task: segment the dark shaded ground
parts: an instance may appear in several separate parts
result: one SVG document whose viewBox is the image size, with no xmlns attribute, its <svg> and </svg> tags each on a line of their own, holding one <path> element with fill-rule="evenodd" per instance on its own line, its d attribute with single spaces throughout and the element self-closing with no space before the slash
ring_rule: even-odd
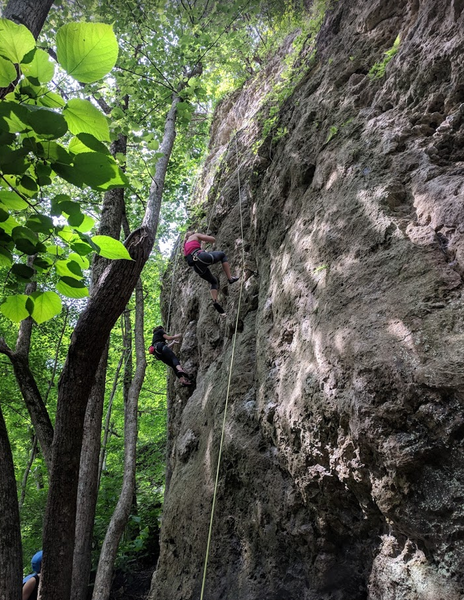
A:
<svg viewBox="0 0 464 600">
<path fill-rule="evenodd" d="M 110 600 L 146 600 L 149 589 L 154 567 L 145 567 L 140 570 L 135 570 L 128 573 L 118 573 L 115 578 L 110 596 Z"/>
</svg>

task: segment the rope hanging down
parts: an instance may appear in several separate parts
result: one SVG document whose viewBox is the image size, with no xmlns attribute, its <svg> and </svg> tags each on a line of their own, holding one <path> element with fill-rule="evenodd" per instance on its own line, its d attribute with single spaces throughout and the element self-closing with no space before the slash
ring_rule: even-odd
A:
<svg viewBox="0 0 464 600">
<path fill-rule="evenodd" d="M 234 361 L 236 341 L 243 288 L 243 275 L 245 264 L 244 237 L 242 207 L 242 199 L 240 175 L 240 167 L 238 157 L 237 130 L 235 130 L 235 141 L 237 168 L 237 175 L 239 202 L 240 223 L 242 246 L 242 272 L 235 326 L 232 348 L 226 396 L 219 449 L 211 512 L 208 535 L 200 598 L 200 600 L 203 600 L 210 549 L 214 516 L 219 478 L 220 469 L 224 439 L 228 405 Z"/>
</svg>

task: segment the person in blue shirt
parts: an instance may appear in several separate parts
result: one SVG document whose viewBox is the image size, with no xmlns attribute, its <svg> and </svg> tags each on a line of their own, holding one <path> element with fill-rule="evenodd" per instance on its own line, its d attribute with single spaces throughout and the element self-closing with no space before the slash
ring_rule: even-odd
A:
<svg viewBox="0 0 464 600">
<path fill-rule="evenodd" d="M 38 590 L 40 578 L 41 567 L 43 552 L 40 550 L 33 556 L 31 562 L 33 573 L 30 574 L 23 579 L 22 600 L 37 600 L 38 594 Z"/>
</svg>

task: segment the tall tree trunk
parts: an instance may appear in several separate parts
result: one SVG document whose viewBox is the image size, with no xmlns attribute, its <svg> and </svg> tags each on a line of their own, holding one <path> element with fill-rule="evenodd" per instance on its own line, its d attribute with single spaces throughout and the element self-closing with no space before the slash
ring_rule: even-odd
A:
<svg viewBox="0 0 464 600">
<path fill-rule="evenodd" d="M 22 573 L 21 569 L 22 559 L 19 511 L 16 484 L 12 454 L 3 414 L 0 406 L 0 505 L 2 509 L 2 514 L 0 520 L 0 600 L 18 600 L 21 595 L 21 585 Z"/>
<path fill-rule="evenodd" d="M 91 569 L 91 546 L 99 483 L 99 461 L 101 442 L 101 432 L 104 400 L 106 383 L 106 375 L 109 347 L 107 343 L 100 361 L 86 411 L 80 465 L 75 538 L 76 544 L 74 551 L 71 600 L 86 600 Z M 124 189 L 120 188 L 105 192 L 99 229 L 99 235 L 107 235 L 119 240 L 121 231 L 122 217 L 124 210 Z M 108 265 L 108 260 L 96 255 L 92 269 L 92 289 L 96 286 L 104 270 Z M 126 153 L 127 147 L 127 137 L 120 135 L 112 145 L 111 150 L 112 154 Z"/>
<path fill-rule="evenodd" d="M 21 510 L 23 506 L 25 500 L 27 484 L 28 478 L 34 461 L 37 455 L 37 436 L 33 433 L 32 438 L 31 452 L 29 460 L 23 475 L 21 486 L 21 494 L 19 502 L 19 509 Z"/>
<path fill-rule="evenodd" d="M 112 406 L 118 385 L 120 372 L 125 358 L 126 349 L 123 349 L 117 366 L 112 388 L 108 403 L 103 432 L 103 439 L 100 454 L 98 476 L 98 481 L 100 485 L 102 472 L 105 466 L 106 454 L 106 450 L 108 442 L 110 427 L 110 422 L 112 411 Z"/>
<path fill-rule="evenodd" d="M 167 166 L 175 138 L 175 121 L 179 96 L 175 95 L 166 119 L 164 135 L 160 150 L 163 154 L 157 164 L 156 175 L 152 183 L 142 227 L 132 233 L 125 243 L 132 260 L 115 260 L 106 268 L 90 298 L 86 308 L 81 315 L 72 336 L 68 354 L 59 383 L 58 399 L 49 493 L 45 518 L 43 547 L 44 557 L 41 600 L 69 600 L 71 586 L 79 463 L 86 406 L 100 359 L 112 328 L 128 302 L 153 247 L 157 228 Z"/>
<path fill-rule="evenodd" d="M 137 415 L 138 401 L 145 374 L 146 366 L 145 348 L 143 332 L 144 325 L 143 304 L 143 291 L 140 279 L 136 288 L 136 311 L 135 334 L 136 366 L 135 374 L 130 386 L 125 404 L 125 455 L 123 484 L 121 494 L 109 525 L 101 551 L 93 593 L 92 600 L 107 600 L 110 592 L 113 568 L 120 539 L 123 533 L 129 518 L 135 487 L 137 428 Z"/>
</svg>

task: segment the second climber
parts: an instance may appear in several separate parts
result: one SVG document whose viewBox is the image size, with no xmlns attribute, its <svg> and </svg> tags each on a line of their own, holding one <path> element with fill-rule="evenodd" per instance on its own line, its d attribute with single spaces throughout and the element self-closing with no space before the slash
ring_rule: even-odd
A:
<svg viewBox="0 0 464 600">
<path fill-rule="evenodd" d="M 153 336 L 151 345 L 149 348 L 149 353 L 154 355 L 157 358 L 173 369 L 176 376 L 181 384 L 185 386 L 192 385 L 191 376 L 185 372 L 178 358 L 171 349 L 170 346 L 178 340 L 181 336 L 181 334 L 177 334 L 171 336 L 167 334 L 162 326 L 158 326 L 153 329 Z"/>
</svg>

